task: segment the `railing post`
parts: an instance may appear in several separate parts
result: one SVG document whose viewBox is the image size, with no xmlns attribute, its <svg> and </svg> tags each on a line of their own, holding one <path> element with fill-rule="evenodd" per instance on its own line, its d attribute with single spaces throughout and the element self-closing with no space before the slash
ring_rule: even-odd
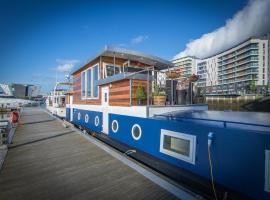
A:
<svg viewBox="0 0 270 200">
<path fill-rule="evenodd" d="M 149 92 L 150 94 L 149 87 L 150 89 L 149 84 L 149 68 L 147 71 L 147 108 L 149 105 Z"/>
<path fill-rule="evenodd" d="M 130 106 L 132 106 L 132 79 L 130 79 Z"/>
</svg>

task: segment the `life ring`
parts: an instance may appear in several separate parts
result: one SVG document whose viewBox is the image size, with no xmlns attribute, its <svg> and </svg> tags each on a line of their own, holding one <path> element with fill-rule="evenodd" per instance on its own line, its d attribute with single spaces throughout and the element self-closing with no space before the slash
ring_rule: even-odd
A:
<svg viewBox="0 0 270 200">
<path fill-rule="evenodd" d="M 17 123 L 19 118 L 19 116 L 18 112 L 14 111 L 13 110 L 10 114 L 10 119 L 11 123 Z"/>
</svg>

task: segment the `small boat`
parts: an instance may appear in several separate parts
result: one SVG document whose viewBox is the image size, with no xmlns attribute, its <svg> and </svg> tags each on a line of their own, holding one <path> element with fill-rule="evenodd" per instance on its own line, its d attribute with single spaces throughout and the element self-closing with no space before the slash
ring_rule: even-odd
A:
<svg viewBox="0 0 270 200">
<path fill-rule="evenodd" d="M 228 112 L 218 111 L 208 111 L 208 106 L 204 104 L 193 105 L 176 105 L 174 93 L 174 80 L 170 79 L 171 83 L 165 84 L 171 88 L 164 89 L 157 79 L 159 73 L 173 66 L 171 62 L 138 52 L 116 48 L 107 48 L 73 73 L 73 90 L 66 94 L 66 120 L 84 130 L 95 133 L 94 136 L 138 160 L 175 180 L 190 190 L 208 199 L 255 199 L 266 200 L 270 198 L 270 114 L 264 113 Z M 167 98 L 162 98 L 165 102 L 158 101 L 158 105 L 154 105 L 155 96 L 164 96 L 164 91 Z"/>
<path fill-rule="evenodd" d="M 69 91 L 72 84 L 69 82 L 57 82 L 55 86 L 53 91 L 50 92 L 46 99 L 46 109 L 54 115 L 60 118 L 65 118 L 66 116 L 66 99 L 65 101 L 67 91 Z"/>
</svg>

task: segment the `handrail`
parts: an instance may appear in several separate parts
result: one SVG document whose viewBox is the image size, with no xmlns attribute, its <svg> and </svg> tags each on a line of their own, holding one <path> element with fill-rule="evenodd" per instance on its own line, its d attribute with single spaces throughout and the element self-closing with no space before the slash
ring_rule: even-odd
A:
<svg viewBox="0 0 270 200">
<path fill-rule="evenodd" d="M 149 70 L 154 71 L 154 69 L 150 70 L 152 69 L 146 68 L 148 69 L 144 69 L 140 71 L 136 72 L 134 72 L 126 76 L 125 77 L 125 72 L 124 75 L 125 78 L 131 77 L 135 75 L 143 72 L 149 71 L 151 71 Z"/>
<path fill-rule="evenodd" d="M 224 128 L 227 128 L 227 124 L 239 124 L 243 125 L 254 126 L 270 128 L 270 125 L 266 125 L 250 123 L 242 122 L 238 122 L 222 120 L 209 119 L 199 118 L 183 117 L 176 117 L 170 114 L 169 115 L 161 114 L 155 114 L 154 117 L 166 117 L 172 119 L 177 119 L 175 120 L 179 119 L 182 120 L 182 119 L 193 120 L 199 120 L 203 121 L 218 122 L 223 123 Z"/>
</svg>

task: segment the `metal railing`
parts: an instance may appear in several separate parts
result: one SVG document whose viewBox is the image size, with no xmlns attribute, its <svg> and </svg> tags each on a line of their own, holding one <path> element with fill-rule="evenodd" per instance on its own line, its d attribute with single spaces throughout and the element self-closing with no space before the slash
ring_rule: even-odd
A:
<svg viewBox="0 0 270 200">
<path fill-rule="evenodd" d="M 166 93 L 166 101 L 163 106 L 174 105 L 192 104 L 193 102 L 192 103 L 193 84 L 187 86 L 190 91 L 188 91 L 189 95 L 188 99 L 185 99 L 185 102 L 179 102 L 178 99 L 179 94 L 177 92 L 179 89 L 181 81 L 178 77 L 173 79 L 167 77 L 167 70 L 165 71 L 155 70 L 154 67 L 148 67 L 148 68 L 135 72 L 123 76 L 126 78 L 130 78 L 132 80 L 136 80 L 136 76 L 139 74 L 143 74 L 145 77 L 146 85 L 147 86 L 143 89 L 146 91 L 146 100 L 144 104 L 142 105 L 152 106 L 150 105 L 155 105 L 153 101 L 154 95 L 158 95 L 156 90 L 163 93 Z M 132 97 L 132 82 L 130 85 L 130 105 L 132 105 L 132 100 L 137 98 Z"/>
</svg>

